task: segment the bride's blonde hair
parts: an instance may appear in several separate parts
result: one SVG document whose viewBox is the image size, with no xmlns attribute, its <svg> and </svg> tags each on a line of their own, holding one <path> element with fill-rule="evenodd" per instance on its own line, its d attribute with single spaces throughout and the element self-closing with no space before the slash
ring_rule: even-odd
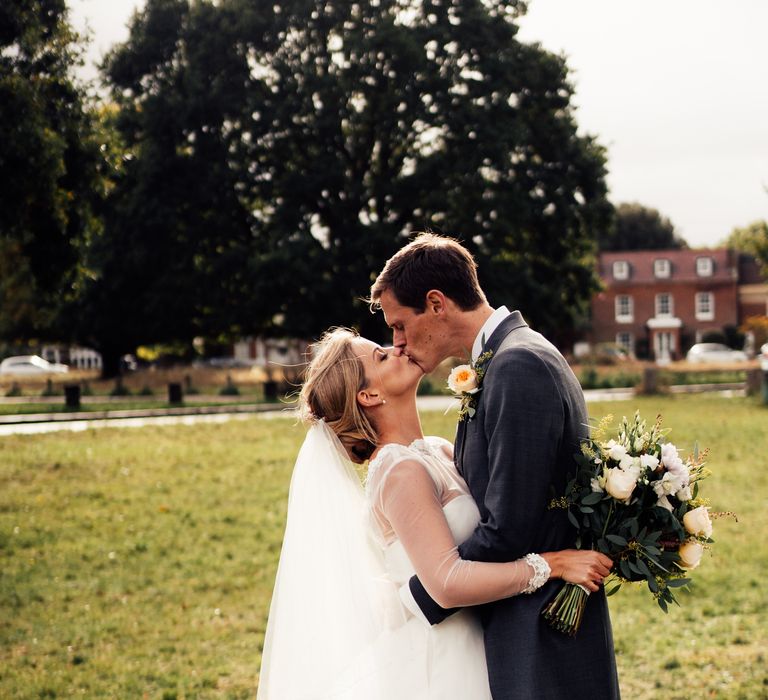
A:
<svg viewBox="0 0 768 700">
<path fill-rule="evenodd" d="M 368 386 L 363 365 L 351 343 L 359 335 L 353 331 L 345 328 L 334 328 L 326 332 L 319 341 L 312 346 L 314 356 L 308 366 L 299 398 L 302 419 L 307 422 L 323 419 L 337 436 L 352 460 L 357 463 L 364 463 L 374 451 L 378 438 L 375 427 L 357 400 L 357 393 Z"/>
</svg>

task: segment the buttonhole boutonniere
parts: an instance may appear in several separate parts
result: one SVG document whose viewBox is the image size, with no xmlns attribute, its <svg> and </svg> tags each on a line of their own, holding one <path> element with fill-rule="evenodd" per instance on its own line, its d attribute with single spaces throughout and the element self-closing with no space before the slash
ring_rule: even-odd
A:
<svg viewBox="0 0 768 700">
<path fill-rule="evenodd" d="M 459 365 L 452 370 L 447 381 L 449 389 L 460 399 L 459 420 L 471 420 L 476 413 L 477 395 L 482 389 L 482 383 L 487 363 L 493 355 L 492 350 L 481 354 L 474 363 Z"/>
</svg>

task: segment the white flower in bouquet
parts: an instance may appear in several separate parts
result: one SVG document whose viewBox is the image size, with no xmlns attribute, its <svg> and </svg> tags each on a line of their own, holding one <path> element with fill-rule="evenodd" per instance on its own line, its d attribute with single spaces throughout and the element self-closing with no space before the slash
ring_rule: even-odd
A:
<svg viewBox="0 0 768 700">
<path fill-rule="evenodd" d="M 649 454 L 644 454 L 639 457 L 641 466 L 645 469 L 655 470 L 659 464 L 659 459 L 655 455 Z"/>
<path fill-rule="evenodd" d="M 614 498 L 621 501 L 628 502 L 637 484 L 637 475 L 631 471 L 626 471 L 620 468 L 613 468 L 606 471 L 606 475 L 605 490 Z"/>
<path fill-rule="evenodd" d="M 664 508 L 670 512 L 673 512 L 673 507 L 666 495 L 663 495 L 658 498 L 656 505 L 660 507 Z"/>
<path fill-rule="evenodd" d="M 680 476 L 682 485 L 687 485 L 689 481 L 689 473 L 688 468 L 680 457 L 676 447 L 670 443 L 666 443 L 662 445 L 662 463 L 668 472 Z"/>
<path fill-rule="evenodd" d="M 683 517 L 683 524 L 687 532 L 692 535 L 710 538 L 712 534 L 713 528 L 709 515 L 709 509 L 705 506 L 700 506 L 687 512 Z"/>
<path fill-rule="evenodd" d="M 610 458 L 618 462 L 620 462 L 623 458 L 627 456 L 627 451 L 625 447 L 612 439 L 607 442 L 605 446 L 607 449 L 607 453 Z"/>
<path fill-rule="evenodd" d="M 591 478 L 590 484 L 592 492 L 601 493 L 605 492 L 605 482 L 606 480 L 604 476 L 599 477 Z"/>
<path fill-rule="evenodd" d="M 472 394 L 478 391 L 478 379 L 476 371 L 470 365 L 459 365 L 452 370 L 448 378 L 448 383 L 450 390 L 457 394 L 463 393 Z"/>
<path fill-rule="evenodd" d="M 680 559 L 679 565 L 683 568 L 688 569 L 696 568 L 699 564 L 703 554 L 704 548 L 702 544 L 695 540 L 688 540 L 681 545 L 678 552 Z"/>
<path fill-rule="evenodd" d="M 691 500 L 692 496 L 692 492 L 690 486 L 691 485 L 686 485 L 680 489 L 675 495 L 676 498 L 681 501 L 687 501 Z"/>
<path fill-rule="evenodd" d="M 665 472 L 661 479 L 653 482 L 653 489 L 657 496 L 665 496 L 674 495 L 684 487 L 680 476 L 670 472 Z"/>
</svg>

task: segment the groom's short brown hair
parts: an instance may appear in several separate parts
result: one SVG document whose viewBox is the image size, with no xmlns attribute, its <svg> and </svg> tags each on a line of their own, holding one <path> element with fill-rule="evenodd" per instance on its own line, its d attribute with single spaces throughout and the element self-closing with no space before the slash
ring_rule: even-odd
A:
<svg viewBox="0 0 768 700">
<path fill-rule="evenodd" d="M 442 292 L 464 311 L 471 311 L 487 300 L 480 286 L 477 275 L 477 265 L 473 257 L 457 240 L 425 231 L 401 249 L 388 260 L 372 286 L 370 300 L 372 309 L 378 308 L 381 295 L 388 290 L 392 292 L 400 305 L 412 308 L 421 313 L 426 309 L 426 293 L 434 289 Z"/>
</svg>

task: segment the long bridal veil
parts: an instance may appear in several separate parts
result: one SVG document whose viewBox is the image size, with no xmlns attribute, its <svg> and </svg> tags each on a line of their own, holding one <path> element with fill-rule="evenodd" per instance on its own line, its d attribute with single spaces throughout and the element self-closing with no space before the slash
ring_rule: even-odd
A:
<svg viewBox="0 0 768 700">
<path fill-rule="evenodd" d="M 290 487 L 286 527 L 266 632 L 257 700 L 292 700 L 393 697 L 394 686 L 406 681 L 412 688 L 419 682 L 410 675 L 421 669 L 408 669 L 413 644 L 421 646 L 422 641 L 399 633 L 394 654 L 392 631 L 405 629 L 405 617 L 394 586 L 386 579 L 381 551 L 371 542 L 364 490 L 352 464 L 348 461 L 337 437 L 321 420 L 310 427 L 296 462 Z"/>
</svg>

